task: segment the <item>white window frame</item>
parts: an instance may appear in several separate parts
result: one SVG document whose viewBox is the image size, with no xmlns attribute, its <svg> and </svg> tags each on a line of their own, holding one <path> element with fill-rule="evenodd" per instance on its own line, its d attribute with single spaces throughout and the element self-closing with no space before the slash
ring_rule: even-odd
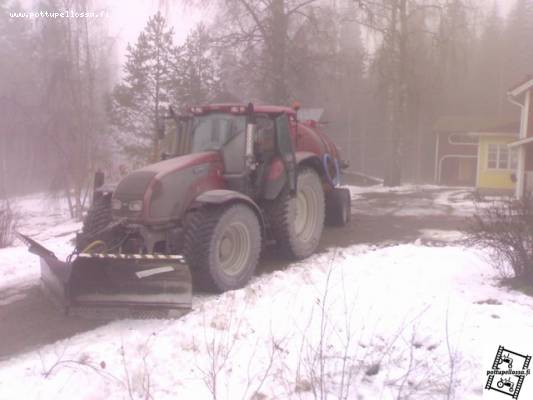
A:
<svg viewBox="0 0 533 400">
<path fill-rule="evenodd" d="M 509 149 L 507 144 L 497 143 L 489 143 L 487 146 L 487 153 L 486 166 L 487 170 L 498 171 L 511 171 L 516 170 L 518 158 L 518 154 L 516 149 Z M 496 166 L 491 168 L 490 164 L 490 159 L 489 155 L 493 146 L 497 147 L 496 148 Z M 507 153 L 507 157 L 503 157 L 502 154 L 505 150 Z M 506 162 L 507 167 L 504 168 L 500 165 Z"/>
<path fill-rule="evenodd" d="M 478 146 L 478 139 L 475 137 L 470 137 L 468 134 L 464 133 L 453 133 L 448 135 L 448 140 L 449 144 L 455 145 L 474 146 Z M 470 139 L 469 141 L 453 140 L 454 138 L 455 136 L 455 139 L 463 138 Z"/>
</svg>

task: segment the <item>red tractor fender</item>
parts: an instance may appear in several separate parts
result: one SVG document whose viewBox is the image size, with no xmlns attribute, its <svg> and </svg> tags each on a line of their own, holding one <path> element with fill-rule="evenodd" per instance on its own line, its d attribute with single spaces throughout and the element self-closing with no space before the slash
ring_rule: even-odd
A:
<svg viewBox="0 0 533 400">
<path fill-rule="evenodd" d="M 299 166 L 302 162 L 309 161 L 314 158 L 316 158 L 316 161 L 313 162 L 319 161 L 318 162 L 320 163 L 320 159 L 317 154 L 307 151 L 296 151 L 295 154 L 296 162 Z"/>
<path fill-rule="evenodd" d="M 335 184 L 331 178 L 331 173 L 326 170 L 323 156 L 322 158 L 315 153 L 306 151 L 298 151 L 295 153 L 296 163 L 298 167 L 306 166 L 313 168 L 319 175 L 323 182 L 330 188 L 334 188 Z"/>
<path fill-rule="evenodd" d="M 275 158 L 270 167 L 265 184 L 264 193 L 264 197 L 269 200 L 275 199 L 281 192 L 287 181 L 285 171 L 285 167 L 280 157 Z M 326 183 L 328 189 L 333 188 L 335 184 L 326 170 L 324 160 L 319 157 L 316 153 L 305 151 L 297 151 L 295 154 L 295 160 L 297 168 L 304 167 L 309 167 L 314 169 L 319 175 L 323 183 Z"/>
<path fill-rule="evenodd" d="M 195 199 L 192 203 L 191 208 L 195 208 L 204 205 L 228 205 L 234 203 L 242 203 L 247 205 L 254 211 L 257 216 L 263 232 L 265 228 L 265 223 L 262 211 L 255 201 L 245 194 L 236 191 L 225 189 L 214 189 L 202 193 L 198 196 Z"/>
</svg>

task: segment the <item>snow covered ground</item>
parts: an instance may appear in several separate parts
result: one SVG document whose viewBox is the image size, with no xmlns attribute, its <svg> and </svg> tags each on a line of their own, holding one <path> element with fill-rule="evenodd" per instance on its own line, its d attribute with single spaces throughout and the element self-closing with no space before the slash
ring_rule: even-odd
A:
<svg viewBox="0 0 533 400">
<path fill-rule="evenodd" d="M 357 245 L 318 254 L 287 269 L 256 277 L 248 287 L 218 296 L 203 296 L 195 300 L 193 312 L 178 320 L 131 320 L 117 321 L 15 357 L 0 363 L 0 399 L 26 398 L 53 399 L 196 398 L 242 399 L 327 398 L 374 399 L 481 398 L 488 368 L 499 344 L 517 346 L 516 351 L 529 352 L 525 339 L 533 334 L 533 298 L 498 286 L 496 273 L 489 265 L 488 252 L 458 246 L 428 247 L 417 242 L 389 247 Z M 17 284 L 29 284 L 38 279 L 38 261 L 20 246 L 0 250 L 0 289 Z M 66 255 L 71 247 L 66 243 L 78 226 L 67 221 L 63 208 L 55 214 L 55 226 L 44 231 L 34 222 L 21 226 L 36 231 L 45 245 Z M 473 209 L 464 189 L 449 189 L 432 198 L 458 213 Z M 457 232 L 421 230 L 421 237 L 457 238 Z M 366 192 L 387 192 L 380 187 L 351 188 L 355 202 Z M 532 398 L 533 382 L 525 381 L 520 398 Z M 416 214 L 419 209 L 417 203 L 410 209 L 407 203 L 402 205 L 403 212 Z M 28 201 L 37 219 L 39 202 Z M 401 189 L 407 193 L 421 188 Z"/>
<path fill-rule="evenodd" d="M 81 229 L 81 224 L 70 219 L 65 199 L 52 198 L 45 194 L 38 194 L 17 198 L 12 205 L 15 213 L 19 216 L 16 228 L 20 232 L 29 236 L 51 249 L 60 257 L 66 257 L 72 250 L 72 241 L 77 230 Z M 39 278 L 39 265 L 36 257 L 28 253 L 27 249 L 17 238 L 12 248 L 0 249 L 0 304 L 10 301 L 2 296 L 6 288 L 16 285 L 31 284 Z"/>
<path fill-rule="evenodd" d="M 471 216 L 476 210 L 474 200 L 475 196 L 472 188 L 462 187 L 448 188 L 432 185 L 417 185 L 410 184 L 392 188 L 379 185 L 364 187 L 350 187 L 352 198 L 356 201 L 362 199 L 369 195 L 375 196 L 374 201 L 377 206 L 373 209 L 365 209 L 364 212 L 379 215 L 383 213 L 395 216 L 414 216 L 418 217 L 427 216 Z M 501 197 L 487 197 L 484 202 L 478 202 L 478 207 L 488 206 L 494 201 L 501 201 Z M 402 195 L 401 199 L 390 195 Z"/>
</svg>

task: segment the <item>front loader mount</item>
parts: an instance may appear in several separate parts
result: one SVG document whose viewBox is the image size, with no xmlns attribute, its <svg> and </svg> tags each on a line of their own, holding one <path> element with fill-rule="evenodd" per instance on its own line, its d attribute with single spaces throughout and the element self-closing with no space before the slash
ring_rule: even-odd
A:
<svg viewBox="0 0 533 400">
<path fill-rule="evenodd" d="M 86 253 L 74 254 L 65 262 L 58 259 L 55 254 L 26 235 L 18 233 L 19 238 L 28 246 L 30 252 L 40 257 L 41 271 L 41 285 L 44 291 L 65 314 L 71 316 L 76 315 L 90 318 L 103 319 L 126 318 L 173 318 L 181 316 L 192 308 L 192 281 L 188 266 L 184 262 L 183 257 L 178 255 L 157 255 Z"/>
</svg>

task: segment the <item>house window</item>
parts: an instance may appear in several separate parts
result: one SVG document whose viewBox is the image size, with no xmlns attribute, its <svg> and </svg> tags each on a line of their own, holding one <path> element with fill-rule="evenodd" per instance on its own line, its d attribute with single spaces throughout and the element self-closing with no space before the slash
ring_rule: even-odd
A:
<svg viewBox="0 0 533 400">
<path fill-rule="evenodd" d="M 488 152 L 487 165 L 488 169 L 499 169 L 503 170 L 516 169 L 518 157 L 516 149 L 509 149 L 506 144 L 488 144 Z"/>
</svg>

